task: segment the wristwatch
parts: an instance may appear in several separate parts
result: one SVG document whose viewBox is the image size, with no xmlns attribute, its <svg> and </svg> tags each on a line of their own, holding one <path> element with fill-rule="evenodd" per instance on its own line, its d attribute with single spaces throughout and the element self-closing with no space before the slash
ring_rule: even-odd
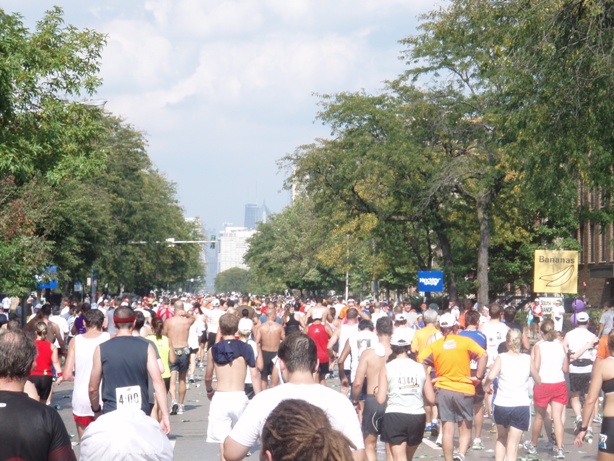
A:
<svg viewBox="0 0 614 461">
<path fill-rule="evenodd" d="M 91 409 L 94 413 L 98 413 L 101 412 L 101 408 L 99 405 L 97 409 L 96 409 L 92 406 L 91 405 Z"/>
</svg>

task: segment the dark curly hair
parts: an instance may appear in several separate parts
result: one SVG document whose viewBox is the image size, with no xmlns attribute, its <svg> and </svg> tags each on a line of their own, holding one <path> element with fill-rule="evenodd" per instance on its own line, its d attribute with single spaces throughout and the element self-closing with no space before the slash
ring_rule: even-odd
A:
<svg viewBox="0 0 614 461">
<path fill-rule="evenodd" d="M 353 461 L 351 449 L 356 449 L 355 445 L 342 433 L 332 428 L 327 416 L 323 410 L 303 400 L 295 399 L 289 399 L 281 402 L 268 416 L 262 431 L 262 447 L 260 451 L 260 457 L 261 461 L 266 459 L 266 451 L 270 451 L 274 461 Z"/>
</svg>

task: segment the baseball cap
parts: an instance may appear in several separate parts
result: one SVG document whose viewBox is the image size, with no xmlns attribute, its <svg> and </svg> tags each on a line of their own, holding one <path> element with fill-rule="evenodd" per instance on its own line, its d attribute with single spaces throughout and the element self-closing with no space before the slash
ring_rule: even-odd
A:
<svg viewBox="0 0 614 461">
<path fill-rule="evenodd" d="M 578 312 L 580 313 L 576 314 L 576 320 L 581 323 L 584 323 L 589 321 L 589 314 L 586 312 Z"/>
<path fill-rule="evenodd" d="M 390 344 L 396 346 L 407 346 L 412 345 L 409 336 L 412 329 L 406 328 L 397 328 L 392 335 L 390 340 Z"/>
<path fill-rule="evenodd" d="M 395 315 L 395 321 L 401 322 L 402 321 L 406 321 L 407 319 L 407 318 L 404 314 L 400 313 Z"/>
<path fill-rule="evenodd" d="M 444 327 L 444 328 L 453 326 L 456 324 L 456 320 L 453 314 L 451 313 L 446 313 L 442 315 L 441 315 L 439 319 L 439 323 L 440 327 Z"/>
<path fill-rule="evenodd" d="M 321 309 L 317 309 L 319 310 L 314 310 L 312 314 L 312 318 L 315 320 L 320 319 L 322 319 L 323 315 L 323 313 Z"/>
<path fill-rule="evenodd" d="M 245 318 L 239 319 L 238 330 L 241 333 L 248 333 L 252 331 L 253 325 L 253 321 L 249 319 Z"/>
<path fill-rule="evenodd" d="M 220 302 L 218 298 L 214 299 L 211 303 L 212 306 L 214 307 L 218 307 L 220 306 Z"/>
</svg>

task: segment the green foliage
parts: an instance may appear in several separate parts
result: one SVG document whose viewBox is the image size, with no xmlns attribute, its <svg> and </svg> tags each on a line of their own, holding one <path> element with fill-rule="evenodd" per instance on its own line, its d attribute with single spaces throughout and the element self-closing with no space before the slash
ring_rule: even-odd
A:
<svg viewBox="0 0 614 461">
<path fill-rule="evenodd" d="M 109 284 L 112 291 L 118 291 L 120 284 L 130 291 L 146 291 L 155 287 L 173 288 L 203 273 L 200 244 L 189 244 L 172 248 L 154 242 L 173 237 L 178 240 L 203 240 L 200 222 L 187 222 L 177 201 L 174 186 L 156 170 L 149 159 L 143 134 L 97 107 L 75 100 L 81 97 L 93 96 L 100 83 L 99 72 L 101 51 L 107 38 L 102 34 L 64 24 L 62 9 L 56 8 L 47 12 L 34 31 L 24 28 L 21 16 L 0 12 L 0 292 L 22 294 L 34 288 L 34 276 L 41 273 L 46 265 L 57 265 L 59 278 L 66 292 L 75 280 L 85 280 L 94 265 L 99 275 L 99 287 Z M 137 240 L 153 242 L 144 246 L 130 246 L 128 242 Z"/>
<path fill-rule="evenodd" d="M 234 267 L 222 272 L 218 273 L 215 279 L 215 290 L 219 293 L 237 292 L 246 293 L 248 292 L 249 276 L 249 271 L 238 267 Z"/>
</svg>

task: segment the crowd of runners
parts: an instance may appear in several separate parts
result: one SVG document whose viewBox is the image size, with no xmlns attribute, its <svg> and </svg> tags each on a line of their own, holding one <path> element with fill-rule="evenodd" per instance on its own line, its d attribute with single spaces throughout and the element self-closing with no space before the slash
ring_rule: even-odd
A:
<svg viewBox="0 0 614 461">
<path fill-rule="evenodd" d="M 445 306 L 365 301 L 229 295 L 98 299 L 95 304 L 66 301 L 60 306 L 31 300 L 34 310 L 22 327 L 13 307 L 3 299 L 0 315 L 0 458 L 66 460 L 75 459 L 67 431 L 50 403 L 53 389 L 65 381 L 74 381 L 72 408 L 82 460 L 113 459 L 108 442 L 115 436 L 129 442 L 113 446 L 122 456 L 132 453 L 146 459 L 172 459 L 170 415 L 183 415 L 186 390 L 194 381 L 196 367 L 205 368 L 205 390 L 210 402 L 206 442 L 219 444 L 221 460 L 242 460 L 260 443 L 261 459 L 377 460 L 377 439 L 386 443 L 386 460 L 410 460 L 425 436 L 441 447 L 446 461 L 463 460 L 469 450 L 494 449 L 495 460 L 516 460 L 520 451 L 530 454 L 547 451 L 558 460 L 596 438 L 600 461 L 614 457 L 614 404 L 608 400 L 614 389 L 614 361 L 609 360 L 614 349 L 613 311 L 607 306 L 594 333 L 586 311 L 575 314 L 575 327 L 563 333 L 562 310 L 545 315 L 537 302 L 526 305 L 531 323 L 525 326 L 516 322 L 517 309 L 495 303 L 480 308 L 470 300 Z M 572 405 L 574 438 L 564 433 L 566 405 Z M 496 432 L 494 447 L 484 447 L 482 431 Z M 338 380 L 339 388 L 326 386 Z"/>
</svg>

